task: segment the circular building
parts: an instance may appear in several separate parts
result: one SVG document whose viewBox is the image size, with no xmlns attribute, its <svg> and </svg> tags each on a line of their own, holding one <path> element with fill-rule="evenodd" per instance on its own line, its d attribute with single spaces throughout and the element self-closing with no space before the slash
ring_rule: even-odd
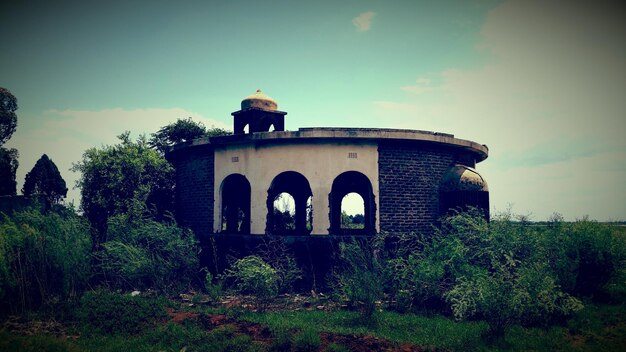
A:
<svg viewBox="0 0 626 352">
<path fill-rule="evenodd" d="M 174 146 L 167 156 L 176 168 L 177 217 L 182 224 L 191 228 L 202 238 L 213 235 L 284 235 L 313 237 L 343 235 L 371 235 L 379 232 L 394 233 L 429 232 L 439 217 L 450 209 L 472 205 L 489 211 L 488 188 L 484 178 L 475 170 L 476 164 L 488 158 L 488 147 L 474 142 L 456 138 L 452 134 L 415 130 L 364 128 L 301 128 L 296 131 L 284 131 L 285 112 L 279 111 L 277 102 L 259 90 L 241 101 L 241 109 L 232 113 L 234 120 L 234 135 L 199 139 Z M 345 196 L 354 192 L 362 202 L 363 212 L 359 226 L 345 226 L 342 202 Z"/>
</svg>

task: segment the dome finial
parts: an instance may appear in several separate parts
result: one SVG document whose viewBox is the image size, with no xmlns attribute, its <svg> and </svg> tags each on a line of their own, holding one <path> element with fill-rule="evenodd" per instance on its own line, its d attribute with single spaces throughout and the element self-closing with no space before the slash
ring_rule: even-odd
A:
<svg viewBox="0 0 626 352">
<path fill-rule="evenodd" d="M 243 99 L 241 103 L 241 108 L 242 110 L 251 108 L 255 108 L 270 111 L 277 111 L 277 105 L 276 101 L 262 92 L 261 89 L 257 89 L 255 93 Z"/>
</svg>

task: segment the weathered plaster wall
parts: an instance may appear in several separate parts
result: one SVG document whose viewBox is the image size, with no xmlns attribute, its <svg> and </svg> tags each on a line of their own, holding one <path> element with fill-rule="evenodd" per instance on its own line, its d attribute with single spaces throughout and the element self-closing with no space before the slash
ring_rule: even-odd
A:
<svg viewBox="0 0 626 352">
<path fill-rule="evenodd" d="M 458 157 L 451 148 L 441 145 L 433 145 L 417 142 L 395 141 L 379 141 L 379 171 L 380 179 L 379 183 L 380 193 L 379 209 L 380 217 L 380 231 L 394 233 L 429 232 L 439 216 L 439 183 L 443 175 Z"/>
<path fill-rule="evenodd" d="M 275 176 L 286 171 L 295 171 L 306 177 L 313 193 L 313 229 L 311 233 L 315 235 L 327 234 L 330 226 L 328 196 L 331 190 L 333 180 L 342 173 L 348 171 L 358 171 L 367 176 L 371 183 L 376 202 L 378 203 L 378 159 L 377 142 L 365 140 L 348 142 L 344 141 L 309 140 L 304 143 L 284 141 L 279 143 L 228 145 L 215 147 L 215 176 L 213 190 L 213 230 L 219 232 L 221 225 L 221 184 L 228 175 L 235 173 L 244 175 L 250 183 L 252 191 L 251 198 L 251 234 L 262 234 L 266 233 L 267 199 L 267 192 Z M 349 153 L 357 153 L 357 158 L 348 158 Z M 377 211 L 377 229 L 379 216 Z"/>
</svg>

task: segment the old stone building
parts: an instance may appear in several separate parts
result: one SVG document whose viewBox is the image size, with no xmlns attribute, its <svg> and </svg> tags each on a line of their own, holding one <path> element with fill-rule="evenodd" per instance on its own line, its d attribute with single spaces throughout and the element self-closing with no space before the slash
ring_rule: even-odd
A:
<svg viewBox="0 0 626 352">
<path fill-rule="evenodd" d="M 452 208 L 470 205 L 489 211 L 488 187 L 484 179 L 475 169 L 476 164 L 488 158 L 487 146 L 442 133 L 414 130 L 360 128 L 301 128 L 296 131 L 285 131 L 285 112 L 279 111 L 276 101 L 258 91 L 242 101 L 240 110 L 233 113 L 234 135 L 200 139 L 175 146 L 167 155 L 176 167 L 177 187 L 177 215 L 181 223 L 192 228 L 200 238 L 248 238 L 276 234 L 309 239 L 331 238 L 346 235 L 370 235 L 381 232 L 391 233 L 428 232 L 441 215 Z M 346 228 L 342 223 L 342 199 L 349 193 L 357 193 L 363 201 L 363 222 L 360 228 Z M 278 226 L 275 207 L 277 196 L 288 193 L 295 207 L 294 222 L 287 228 Z"/>
</svg>

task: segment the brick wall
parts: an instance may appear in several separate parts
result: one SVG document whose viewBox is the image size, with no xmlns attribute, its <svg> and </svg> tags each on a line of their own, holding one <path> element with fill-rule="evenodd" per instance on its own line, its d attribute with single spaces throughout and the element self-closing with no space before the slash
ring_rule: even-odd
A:
<svg viewBox="0 0 626 352">
<path fill-rule="evenodd" d="M 453 163 L 458 158 L 452 150 L 443 146 L 433 146 L 425 143 L 398 141 L 379 141 L 379 198 L 380 228 L 381 232 L 396 233 L 403 233 L 418 232 L 427 233 L 432 231 L 432 226 L 439 216 L 439 183 L 443 175 Z"/>
<path fill-rule="evenodd" d="M 190 228 L 201 238 L 211 233 L 213 228 L 214 180 L 214 153 L 212 148 L 208 147 L 197 147 L 186 150 L 182 153 L 178 154 L 173 162 L 176 168 L 176 212 L 179 223 Z"/>
</svg>

